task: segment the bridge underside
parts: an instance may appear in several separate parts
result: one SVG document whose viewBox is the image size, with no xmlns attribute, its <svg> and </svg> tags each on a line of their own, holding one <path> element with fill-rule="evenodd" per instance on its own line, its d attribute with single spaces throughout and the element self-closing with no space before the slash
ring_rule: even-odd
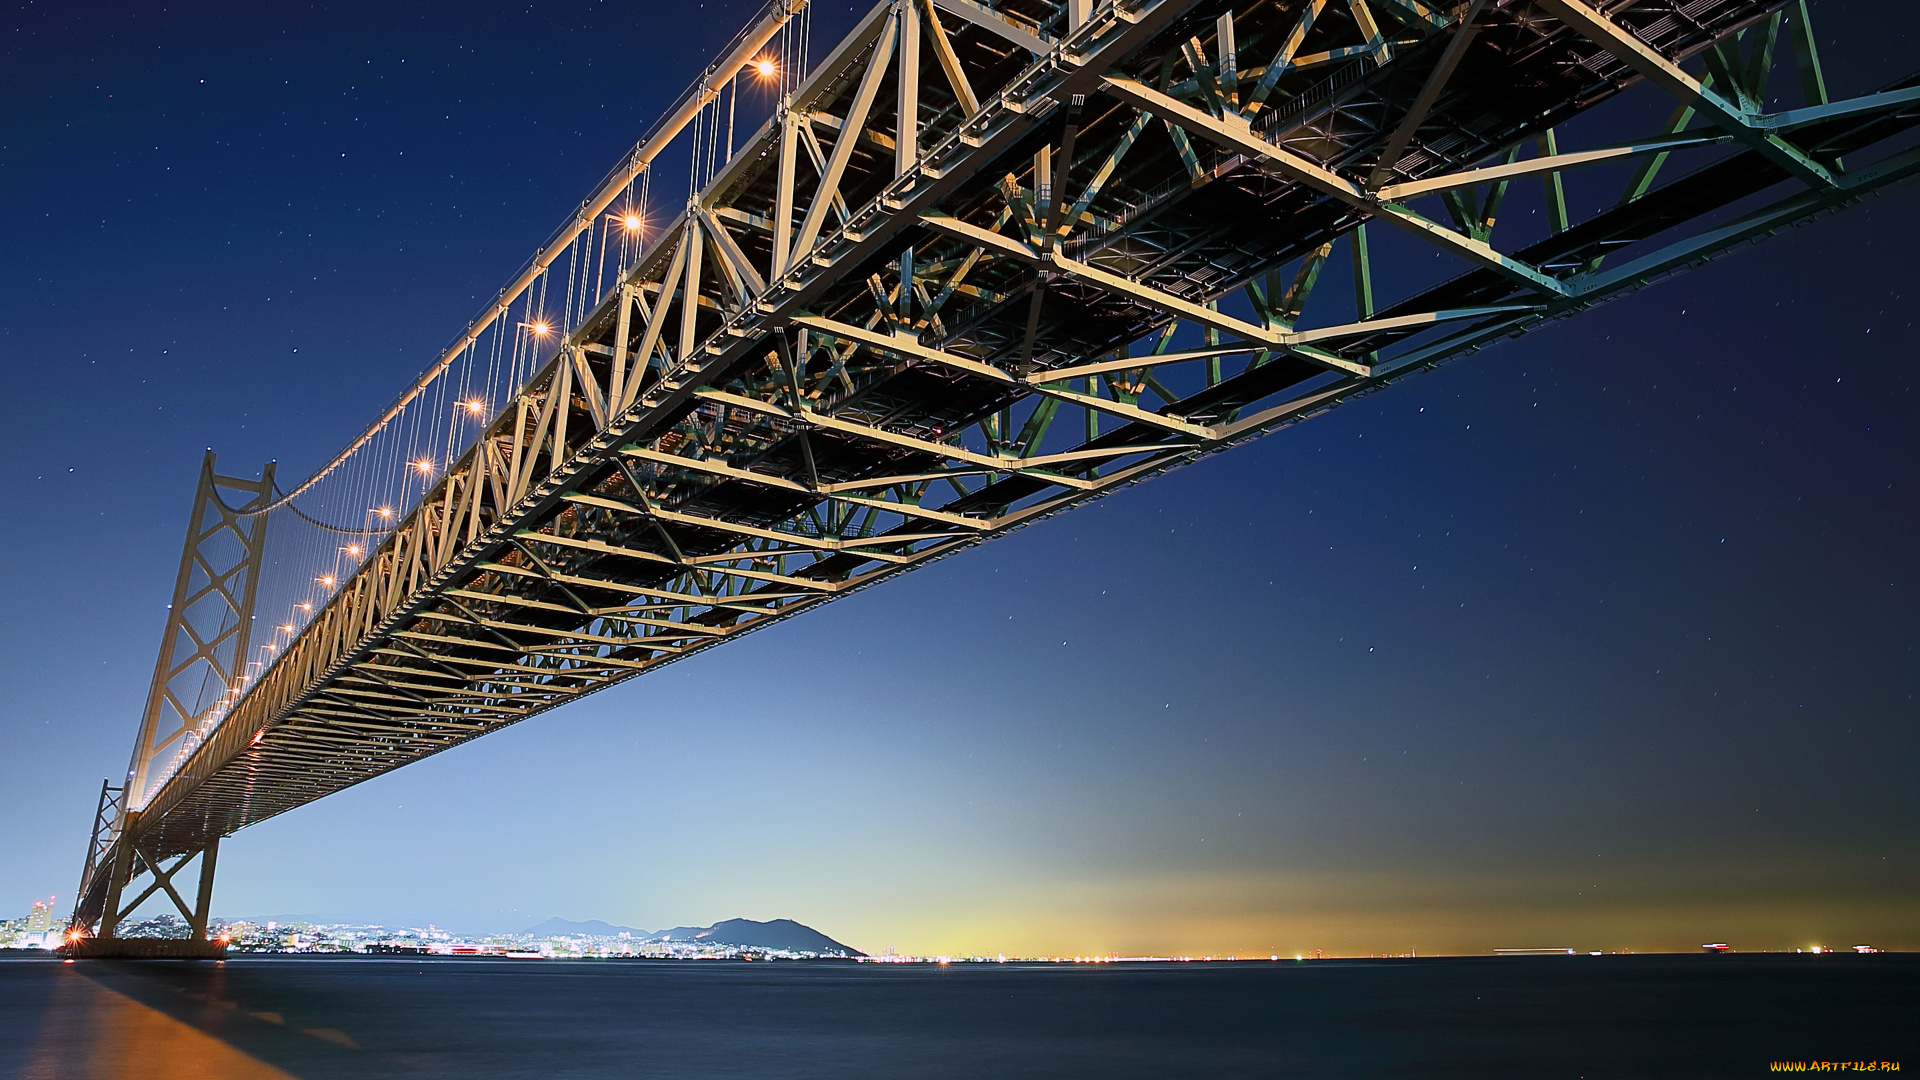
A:
<svg viewBox="0 0 1920 1080">
<path fill-rule="evenodd" d="M 561 345 L 526 388 L 201 743 L 134 800 L 142 859 L 187 856 L 240 828 L 1142 479 L 1247 440 L 1851 202 L 1920 168 L 1902 138 L 1919 119 L 1920 78 L 1853 102 L 1828 102 L 1802 5 L 1766 0 L 1607 3 L 1600 13 L 1576 0 L 1477 0 L 1444 12 L 1401 0 L 1295 0 L 1224 3 L 1148 0 L 1088 10 L 1036 1 L 899 0 L 876 8 Z M 1805 105 L 1763 116 L 1776 47 Z M 1602 174 L 1616 195 L 1582 211 L 1562 179 Z M 1643 81 L 1669 98 L 1655 111 L 1606 108 Z M 104 882 L 89 882 L 78 919 L 90 925 L 108 906 Z M 1522 224 L 1499 220 L 1524 194 L 1534 211 Z"/>
</svg>

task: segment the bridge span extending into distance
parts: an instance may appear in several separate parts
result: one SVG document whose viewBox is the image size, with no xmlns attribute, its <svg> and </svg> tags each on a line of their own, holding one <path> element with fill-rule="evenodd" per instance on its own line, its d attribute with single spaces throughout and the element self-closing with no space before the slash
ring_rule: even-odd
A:
<svg viewBox="0 0 1920 1080">
<path fill-rule="evenodd" d="M 948 0 L 884 0 L 819 56 L 806 0 L 771 0 L 442 355 L 332 460 L 304 479 L 224 476 L 206 456 L 156 669 L 127 776 L 103 785 L 67 946 L 80 955 L 204 953 L 218 842 L 238 829 L 1448 362 L 1854 203 L 1920 171 L 1920 74 L 1845 101 L 1829 96 L 1808 0 Z M 193 941 L 138 945 L 115 936 L 124 917 L 158 895 L 189 920 Z M 1874 27 L 1821 25 L 1821 34 L 1873 34 Z"/>
</svg>

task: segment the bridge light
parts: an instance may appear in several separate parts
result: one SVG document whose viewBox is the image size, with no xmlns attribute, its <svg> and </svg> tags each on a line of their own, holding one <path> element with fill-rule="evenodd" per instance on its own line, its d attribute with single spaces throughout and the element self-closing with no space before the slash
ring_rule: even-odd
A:
<svg viewBox="0 0 1920 1080">
<path fill-rule="evenodd" d="M 461 406 L 467 413 L 474 415 L 481 415 L 485 410 L 485 402 L 479 399 L 472 399 L 462 403 Z"/>
<path fill-rule="evenodd" d="M 391 519 L 394 515 L 394 511 L 392 507 L 383 506 L 373 510 L 376 515 L 383 519 Z"/>
<path fill-rule="evenodd" d="M 311 613 L 313 604 L 304 602 L 296 605 L 300 610 Z"/>
<path fill-rule="evenodd" d="M 280 631 L 290 634 L 294 632 L 295 627 L 291 624 L 286 624 L 279 627 Z"/>
<path fill-rule="evenodd" d="M 423 458 L 410 463 L 412 468 L 423 475 L 430 475 L 434 469 L 434 464 L 431 460 Z"/>
<path fill-rule="evenodd" d="M 538 337 L 546 337 L 551 331 L 551 326 L 547 323 L 545 321 L 533 323 L 530 328 L 533 334 Z"/>
<path fill-rule="evenodd" d="M 638 215 L 634 214 L 627 214 L 622 218 L 621 223 L 624 229 L 629 232 L 636 232 L 640 231 L 644 223 L 642 218 Z"/>
<path fill-rule="evenodd" d="M 335 578 L 331 575 L 327 575 L 315 579 L 324 586 L 331 588 L 335 583 Z"/>
<path fill-rule="evenodd" d="M 777 69 L 773 61 L 764 57 L 751 63 L 751 68 L 758 77 L 765 79 L 773 77 Z"/>
<path fill-rule="evenodd" d="M 361 545 L 347 545 L 342 550 L 348 554 L 356 557 L 362 554 L 362 550 Z"/>
</svg>

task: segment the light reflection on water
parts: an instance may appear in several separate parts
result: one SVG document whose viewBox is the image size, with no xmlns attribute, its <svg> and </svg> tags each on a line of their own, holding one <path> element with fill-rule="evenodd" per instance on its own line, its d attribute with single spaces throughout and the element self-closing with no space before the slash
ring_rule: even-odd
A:
<svg viewBox="0 0 1920 1080">
<path fill-rule="evenodd" d="M 23 1080 L 289 1080 L 291 1075 L 241 1052 L 211 1034 L 109 988 L 77 969 L 79 965 L 60 965 L 39 1026 L 38 1035 L 19 1074 Z M 236 1009 L 232 1002 L 210 998 L 208 1009 Z"/>
</svg>

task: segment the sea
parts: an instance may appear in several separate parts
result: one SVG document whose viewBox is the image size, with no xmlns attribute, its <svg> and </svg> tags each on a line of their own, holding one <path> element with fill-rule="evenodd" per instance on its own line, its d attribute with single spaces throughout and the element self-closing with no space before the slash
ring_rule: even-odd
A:
<svg viewBox="0 0 1920 1080">
<path fill-rule="evenodd" d="M 223 962 L 0 959 L 0 1077 L 168 1080 L 246 1078 L 766 1078 L 992 1078 L 1349 1077 L 1574 1078 L 1751 1077 L 1814 1066 L 1920 1071 L 1920 954 L 1725 954 L 1077 964 L 880 964 L 822 961 L 503 960 L 480 958 L 237 956 Z"/>
</svg>

